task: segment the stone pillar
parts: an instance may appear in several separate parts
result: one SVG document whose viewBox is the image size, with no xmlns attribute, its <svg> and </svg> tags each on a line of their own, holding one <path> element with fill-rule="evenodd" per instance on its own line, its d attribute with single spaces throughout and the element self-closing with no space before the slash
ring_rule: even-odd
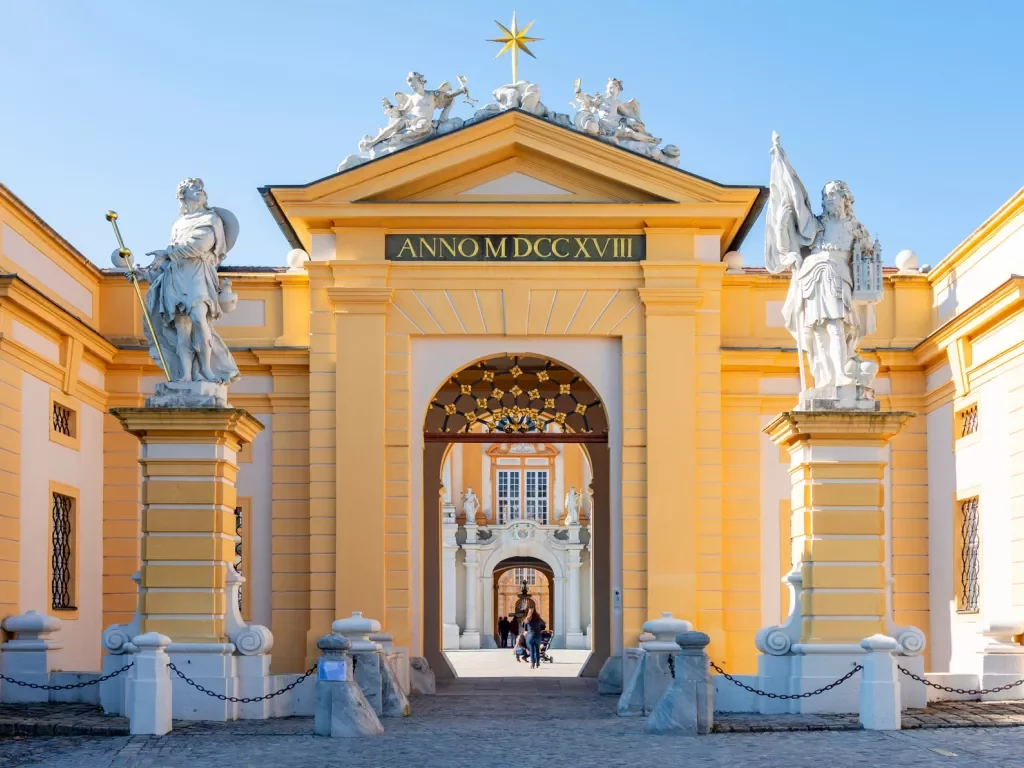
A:
<svg viewBox="0 0 1024 768">
<path fill-rule="evenodd" d="M 236 408 L 149 407 L 112 409 L 111 413 L 142 443 L 143 501 L 141 555 L 140 634 L 159 633 L 172 639 L 168 652 L 176 667 L 205 688 L 228 697 L 238 696 L 236 658 L 228 627 L 228 572 L 233 569 L 234 553 L 237 451 L 264 427 L 246 411 Z M 237 705 L 202 694 L 175 677 L 174 718 L 230 721 L 238 717 Z"/>
<path fill-rule="evenodd" d="M 862 641 L 861 646 L 867 653 L 862 663 L 859 720 L 863 728 L 871 730 L 899 730 L 901 726 L 901 702 L 899 674 L 894 653 L 900 650 L 900 644 L 892 638 L 882 635 L 875 635 Z"/>
<path fill-rule="evenodd" d="M 671 684 L 653 709 L 645 725 L 645 732 L 655 734 L 672 734 L 684 736 L 695 736 L 709 733 L 713 723 L 713 690 L 709 670 L 709 660 L 705 650 L 710 641 L 709 636 L 701 632 L 687 631 L 676 636 L 680 653 L 674 657 L 674 676 Z"/>
<path fill-rule="evenodd" d="M 446 518 L 442 525 L 442 587 L 441 591 L 442 615 L 442 650 L 458 650 L 460 646 L 459 629 L 456 619 L 457 611 L 457 600 L 456 557 L 458 549 L 456 538 L 458 527 L 454 520 L 454 507 L 451 523 Z"/>
<path fill-rule="evenodd" d="M 886 592 L 884 493 L 883 476 L 888 457 L 888 443 L 914 415 L 906 412 L 828 411 L 784 412 L 764 430 L 790 454 L 793 561 L 799 564 L 799 624 L 792 620 L 783 627 L 767 627 L 759 633 L 758 648 L 782 661 L 761 658 L 761 676 L 789 680 L 788 689 L 777 693 L 802 693 L 828 685 L 863 660 L 862 638 L 885 633 L 892 624 Z M 854 679 L 826 693 L 783 706 L 781 711 L 814 712 L 857 712 L 860 681 Z M 779 712 L 780 702 L 766 701 L 762 705 Z M 919 642 L 920 632 L 905 634 Z"/>
<path fill-rule="evenodd" d="M 385 521 L 389 511 L 385 507 L 387 480 L 395 480 L 397 485 L 408 482 L 408 477 L 385 478 L 385 399 L 386 379 L 385 330 L 392 289 L 380 286 L 388 267 L 365 264 L 351 272 L 338 270 L 334 279 L 345 281 L 345 286 L 329 288 L 328 293 L 334 305 L 337 370 L 336 375 L 336 481 L 337 491 L 336 512 L 337 542 L 335 615 L 345 616 L 358 608 L 368 615 L 381 617 L 401 638 L 408 638 L 408 608 L 396 609 L 396 615 L 389 616 L 386 598 Z M 396 584 L 395 588 L 409 589 L 406 572 L 404 585 Z"/>
<path fill-rule="evenodd" d="M 3 630 L 16 636 L 0 646 L 3 674 L 15 680 L 38 685 L 48 685 L 50 672 L 55 662 L 53 653 L 64 646 L 47 637 L 61 628 L 61 620 L 29 610 L 26 614 L 6 617 L 2 623 Z M 0 688 L 0 699 L 4 704 L 48 702 L 49 691 L 15 685 L 5 680 Z"/>
<path fill-rule="evenodd" d="M 567 649 L 584 649 L 586 645 L 586 639 L 581 630 L 580 579 L 581 559 L 582 547 L 568 548 L 566 554 L 568 573 L 565 641 Z"/>
<path fill-rule="evenodd" d="M 332 625 L 332 632 L 347 638 L 350 642 L 350 650 L 353 656 L 354 678 L 369 705 L 378 716 L 383 715 L 383 680 L 379 653 L 381 646 L 368 638 L 373 633 L 380 633 L 382 627 L 378 621 L 364 617 L 361 612 L 353 612 L 351 617 L 335 621 Z"/>
<path fill-rule="evenodd" d="M 480 586 L 478 552 L 477 547 L 472 545 L 464 545 L 465 557 L 465 628 L 460 641 L 460 649 L 479 649 L 481 645 L 480 620 Z"/>
<path fill-rule="evenodd" d="M 168 667 L 169 659 L 165 650 L 171 642 L 169 637 L 154 632 L 135 637 L 132 642 L 136 649 L 134 657 L 132 704 L 129 715 L 131 735 L 149 735 L 162 736 L 172 730 L 172 684 Z"/>
<path fill-rule="evenodd" d="M 323 654 L 318 664 L 318 676 L 316 684 L 314 723 L 314 734 L 336 738 L 347 738 L 382 734 L 384 730 L 376 714 L 365 698 L 354 679 L 352 659 L 347 653 L 353 644 L 346 636 L 331 633 L 319 639 L 317 645 Z"/>
</svg>

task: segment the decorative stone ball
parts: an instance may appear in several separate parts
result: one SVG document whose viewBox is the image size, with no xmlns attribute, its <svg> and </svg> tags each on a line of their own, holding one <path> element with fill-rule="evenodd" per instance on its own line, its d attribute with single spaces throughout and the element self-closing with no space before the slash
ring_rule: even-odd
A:
<svg viewBox="0 0 1024 768">
<path fill-rule="evenodd" d="M 918 269 L 918 255 L 909 249 L 903 249 L 895 256 L 895 263 L 901 274 L 910 274 L 917 273 Z"/>
<path fill-rule="evenodd" d="M 317 641 L 317 648 L 326 653 L 337 653 L 349 651 L 352 645 L 351 641 L 343 635 L 333 633 L 320 637 Z"/>
<path fill-rule="evenodd" d="M 742 253 L 738 251 L 731 251 L 726 253 L 723 260 L 727 267 L 726 274 L 735 274 L 743 272 L 744 261 L 744 257 Z"/>
<path fill-rule="evenodd" d="M 303 271 L 306 269 L 305 265 L 310 259 L 308 253 L 301 249 L 292 249 L 287 255 L 286 262 L 290 271 Z"/>
<path fill-rule="evenodd" d="M 678 634 L 675 639 L 677 645 L 684 650 L 692 648 L 703 648 L 710 644 L 710 637 L 705 633 L 698 631 L 687 631 Z"/>
<path fill-rule="evenodd" d="M 674 618 L 671 612 L 663 612 L 661 618 L 645 622 L 642 627 L 642 632 L 653 634 L 656 639 L 652 642 L 672 644 L 676 635 L 680 633 L 687 632 L 692 629 L 692 624 L 687 621 Z"/>
<path fill-rule="evenodd" d="M 120 249 L 116 248 L 111 252 L 111 262 L 114 267 L 118 269 L 128 269 L 129 265 L 127 259 L 122 254 Z"/>
</svg>

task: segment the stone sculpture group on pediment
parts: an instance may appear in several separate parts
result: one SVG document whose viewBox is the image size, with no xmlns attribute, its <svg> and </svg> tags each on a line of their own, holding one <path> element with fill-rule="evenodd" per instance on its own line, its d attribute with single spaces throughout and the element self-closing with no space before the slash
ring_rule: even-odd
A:
<svg viewBox="0 0 1024 768">
<path fill-rule="evenodd" d="M 465 77 L 458 77 L 460 87 L 454 90 L 447 81 L 434 90 L 426 89 L 426 78 L 418 72 L 410 72 L 406 80 L 410 93 L 395 93 L 393 102 L 386 97 L 381 101 L 389 122 L 374 135 L 365 135 L 358 145 L 359 153 L 350 155 L 338 166 L 341 171 L 436 136 L 445 134 L 511 109 L 519 109 L 564 127 L 571 128 L 674 167 L 678 167 L 680 151 L 675 145 L 660 146 L 662 141 L 648 132 L 641 118 L 639 104 L 636 99 L 620 100 L 624 84 L 617 78 L 610 78 L 603 93 L 587 94 L 582 89 L 580 79 L 575 82 L 573 105 L 576 109 L 575 116 L 550 110 L 541 100 L 541 91 L 537 84 L 523 80 L 501 86 L 493 92 L 494 102 L 476 111 L 472 118 L 465 119 L 449 115 L 456 98 L 461 95 L 471 107 L 477 102 L 470 97 Z"/>
</svg>

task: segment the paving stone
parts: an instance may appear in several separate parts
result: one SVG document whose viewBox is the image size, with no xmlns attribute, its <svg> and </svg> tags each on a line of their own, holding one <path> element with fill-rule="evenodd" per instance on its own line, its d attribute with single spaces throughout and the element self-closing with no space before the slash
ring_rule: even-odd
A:
<svg viewBox="0 0 1024 768">
<path fill-rule="evenodd" d="M 123 718 L 106 718 L 90 705 L 0 706 L 0 725 L 31 730 L 73 726 L 96 730 L 72 736 L 28 736 L 0 738 L 0 766 L 39 766 L 46 768 L 200 768 L 211 765 L 255 765 L 282 768 L 417 765 L 426 768 L 474 768 L 494 762 L 495 755 L 513 755 L 517 768 L 585 764 L 629 768 L 648 763 L 677 765 L 684 754 L 686 766 L 735 765 L 756 755 L 759 765 L 785 765 L 789 768 L 820 768 L 842 755 L 841 765 L 922 766 L 943 763 L 950 751 L 976 768 L 1018 765 L 1024 742 L 1024 729 L 1004 726 L 1024 725 L 1024 706 L 999 703 L 939 703 L 906 714 L 906 731 L 882 733 L 858 730 L 855 716 L 717 714 L 718 733 L 687 739 L 643 734 L 643 718 L 617 718 L 614 701 L 575 683 L 566 686 L 570 693 L 553 694 L 548 685 L 461 693 L 466 684 L 448 686 L 448 694 L 413 698 L 411 718 L 387 720 L 385 734 L 371 739 L 333 740 L 312 736 L 311 717 L 227 723 L 175 723 L 175 730 L 163 738 L 101 734 L 127 728 Z M 524 744 L 536 744 L 536 753 L 524 749 Z"/>
</svg>

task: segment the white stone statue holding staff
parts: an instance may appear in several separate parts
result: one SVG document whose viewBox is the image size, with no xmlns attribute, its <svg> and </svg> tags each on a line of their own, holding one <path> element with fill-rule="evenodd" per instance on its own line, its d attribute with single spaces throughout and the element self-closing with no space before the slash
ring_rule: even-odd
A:
<svg viewBox="0 0 1024 768">
<path fill-rule="evenodd" d="M 177 197 L 180 203 L 180 215 L 172 227 L 169 246 L 146 254 L 155 258 L 149 266 L 135 271 L 137 278 L 151 282 L 145 303 L 157 338 L 146 328 L 152 358 L 159 363 L 158 343 L 168 367 L 168 376 L 172 382 L 209 382 L 228 385 L 239 377 L 239 372 L 231 354 L 213 326 L 224 312 L 233 310 L 237 297 L 231 291 L 227 280 L 222 287 L 216 272 L 238 237 L 238 224 L 233 214 L 223 209 L 209 207 L 202 179 L 188 178 L 178 184 Z"/>
<path fill-rule="evenodd" d="M 870 387 L 878 368 L 876 364 L 861 359 L 857 349 L 862 338 L 875 330 L 874 306 L 881 298 L 881 248 L 853 214 L 854 198 L 844 181 L 831 181 L 822 190 L 823 213 L 819 216 L 813 213 L 806 190 L 790 164 L 777 135 L 773 134 L 770 197 L 766 214 L 766 268 L 775 274 L 791 269 L 792 278 L 783 310 L 785 325 L 797 342 L 803 400 L 830 403 L 823 407 L 872 410 L 876 407 Z M 803 370 L 803 352 L 808 354 L 815 389 L 808 389 Z"/>
<path fill-rule="evenodd" d="M 476 516 L 480 506 L 479 500 L 471 487 L 468 487 L 466 492 L 463 495 L 463 509 L 465 516 L 466 524 L 472 525 L 476 525 Z"/>
</svg>

